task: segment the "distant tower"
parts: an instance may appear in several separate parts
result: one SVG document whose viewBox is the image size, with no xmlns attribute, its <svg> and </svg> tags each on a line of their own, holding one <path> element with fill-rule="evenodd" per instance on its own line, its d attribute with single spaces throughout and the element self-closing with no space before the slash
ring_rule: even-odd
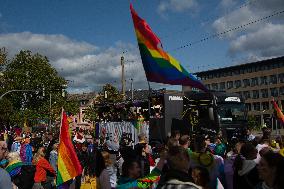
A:
<svg viewBox="0 0 284 189">
<path fill-rule="evenodd" d="M 122 88 L 121 93 L 122 91 L 123 98 L 125 101 L 125 82 L 124 67 L 124 58 L 125 57 L 121 56 L 121 65 L 122 69 L 121 72 L 122 70 L 121 77 L 121 82 Z"/>
</svg>

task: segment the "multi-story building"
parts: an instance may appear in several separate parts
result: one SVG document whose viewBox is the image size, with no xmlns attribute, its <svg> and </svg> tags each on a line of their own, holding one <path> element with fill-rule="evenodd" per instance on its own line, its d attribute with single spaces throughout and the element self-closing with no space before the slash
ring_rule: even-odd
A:
<svg viewBox="0 0 284 189">
<path fill-rule="evenodd" d="M 68 96 L 68 100 L 72 100 L 78 102 L 79 104 L 79 112 L 78 114 L 73 116 L 75 120 L 74 119 L 73 127 L 82 128 L 89 128 L 93 126 L 92 123 L 85 119 L 84 118 L 85 113 L 85 109 L 89 106 L 93 104 L 95 99 L 97 95 L 95 92 L 89 92 L 91 93 L 75 94 L 71 94 Z"/>
<path fill-rule="evenodd" d="M 218 91 L 225 91 L 231 93 L 236 93 L 240 94 L 243 99 L 245 99 L 246 106 L 249 115 L 253 115 L 258 120 L 260 124 L 264 124 L 264 122 L 267 118 L 271 118 L 273 113 L 273 106 L 271 102 L 273 97 L 278 103 L 281 109 L 284 108 L 284 56 L 275 58 L 249 63 L 216 69 L 205 71 L 200 72 L 196 73 L 197 77 L 211 90 Z"/>
</svg>

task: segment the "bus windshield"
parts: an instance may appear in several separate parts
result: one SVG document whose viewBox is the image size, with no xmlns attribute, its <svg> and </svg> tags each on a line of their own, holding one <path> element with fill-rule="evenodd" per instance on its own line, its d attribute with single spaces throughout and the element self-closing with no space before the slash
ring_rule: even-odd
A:
<svg viewBox="0 0 284 189">
<path fill-rule="evenodd" d="M 220 103 L 222 104 L 218 104 L 218 111 L 220 118 L 220 122 L 223 123 L 231 123 L 240 121 L 245 120 L 245 107 L 243 103 Z"/>
</svg>

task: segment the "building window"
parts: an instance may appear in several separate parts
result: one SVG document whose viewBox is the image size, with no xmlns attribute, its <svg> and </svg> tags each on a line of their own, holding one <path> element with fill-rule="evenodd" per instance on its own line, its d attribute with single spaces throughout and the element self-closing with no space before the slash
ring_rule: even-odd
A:
<svg viewBox="0 0 284 189">
<path fill-rule="evenodd" d="M 251 81 L 251 86 L 258 86 L 258 77 L 254 77 L 256 78 L 252 78 Z"/>
<path fill-rule="evenodd" d="M 284 73 L 282 73 L 278 75 L 278 79 L 279 83 L 284 83 Z"/>
<path fill-rule="evenodd" d="M 227 88 L 229 89 L 233 88 L 233 81 L 228 81 L 227 84 Z"/>
<path fill-rule="evenodd" d="M 245 106 L 247 111 L 251 111 L 251 104 L 250 103 L 246 103 Z"/>
<path fill-rule="evenodd" d="M 226 89 L 226 87 L 225 82 L 221 82 L 220 85 L 220 89 L 221 91 Z"/>
<path fill-rule="evenodd" d="M 276 88 L 270 88 L 271 96 L 274 97 L 278 97 L 278 89 Z"/>
<path fill-rule="evenodd" d="M 260 85 L 267 85 L 268 84 L 267 77 L 268 76 L 262 76 L 264 77 L 260 77 Z"/>
<path fill-rule="evenodd" d="M 260 102 L 257 102 L 253 103 L 253 109 L 256 111 L 260 111 Z"/>
<path fill-rule="evenodd" d="M 269 102 L 262 102 L 262 110 L 269 110 Z"/>
<path fill-rule="evenodd" d="M 253 90 L 253 99 L 258 99 L 259 97 L 259 91 L 257 90 Z"/>
<path fill-rule="evenodd" d="M 240 88 L 241 86 L 241 80 L 236 80 L 235 82 L 235 86 L 236 88 Z"/>
<path fill-rule="evenodd" d="M 247 99 L 251 98 L 250 95 L 250 91 L 244 91 L 243 94 L 245 99 Z"/>
<path fill-rule="evenodd" d="M 270 84 L 277 84 L 277 76 L 275 75 L 270 75 Z"/>
<path fill-rule="evenodd" d="M 261 93 L 262 98 L 268 98 L 268 89 L 263 89 L 262 88 Z"/>
<path fill-rule="evenodd" d="M 239 94 L 240 98 L 242 99 L 243 98 L 242 93 L 243 92 L 237 92 L 235 93 Z"/>
<path fill-rule="evenodd" d="M 244 87 L 250 86 L 250 80 L 248 79 L 244 79 L 243 81 Z"/>
<path fill-rule="evenodd" d="M 216 90 L 217 92 L 218 88 L 218 83 L 213 83 L 212 86 L 212 90 Z"/>
<path fill-rule="evenodd" d="M 279 95 L 284 95 L 284 87 L 280 87 L 279 90 Z"/>
</svg>

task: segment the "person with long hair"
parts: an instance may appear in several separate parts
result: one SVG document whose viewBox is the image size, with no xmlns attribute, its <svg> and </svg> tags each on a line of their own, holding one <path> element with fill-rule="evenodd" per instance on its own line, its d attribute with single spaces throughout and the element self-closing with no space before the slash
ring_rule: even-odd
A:
<svg viewBox="0 0 284 189">
<path fill-rule="evenodd" d="M 92 178 L 96 177 L 96 188 L 99 189 L 111 189 L 111 187 L 109 175 L 106 168 L 105 161 L 103 157 L 101 152 L 98 150 L 96 150 L 91 153 L 89 157 L 88 167 L 87 165 L 85 174 Z"/>
<path fill-rule="evenodd" d="M 249 189 L 253 189 L 257 184 L 260 180 L 259 181 L 259 176 L 257 170 L 257 165 L 255 161 L 258 152 L 254 145 L 250 143 L 247 143 L 243 144 L 240 150 L 240 152 L 235 159 L 233 166 L 234 168 L 234 172 L 233 183 L 234 189 L 245 189 L 243 188 Z"/>
<path fill-rule="evenodd" d="M 260 177 L 263 181 L 257 185 L 256 189 L 283 189 L 284 187 L 284 181 L 283 183 L 284 173 L 283 169 L 284 165 L 284 157 L 277 153 L 271 152 L 273 151 L 268 151 L 262 155 L 260 162 L 257 169 Z"/>
<path fill-rule="evenodd" d="M 34 182 L 35 182 L 33 189 L 51 189 L 53 188 L 52 183 L 52 181 L 48 181 L 47 176 L 48 175 L 50 175 L 54 177 L 56 176 L 56 172 L 55 171 L 48 161 L 45 158 L 45 152 L 44 154 L 45 149 L 44 147 L 40 147 L 37 152 L 34 156 L 33 161 L 32 163 L 36 166 L 36 170 L 34 178 Z"/>
</svg>

